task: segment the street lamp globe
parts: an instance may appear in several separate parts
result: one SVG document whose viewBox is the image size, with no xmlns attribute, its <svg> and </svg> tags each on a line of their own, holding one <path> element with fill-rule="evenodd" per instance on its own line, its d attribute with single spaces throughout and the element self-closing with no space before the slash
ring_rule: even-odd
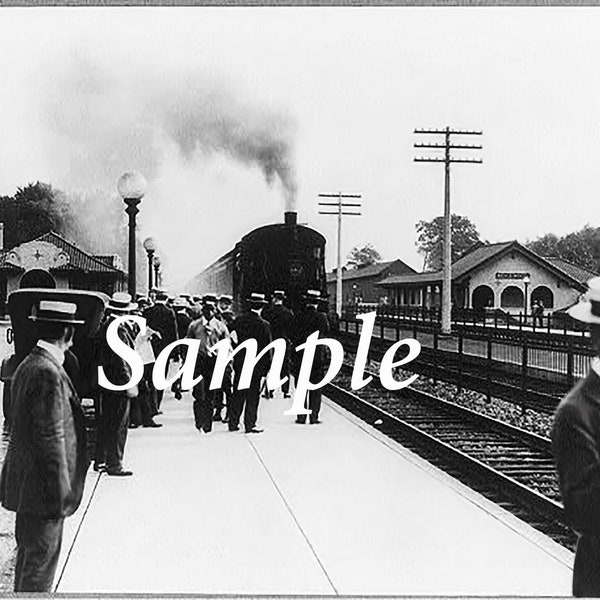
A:
<svg viewBox="0 0 600 600">
<path fill-rule="evenodd" d="M 155 240 L 151 237 L 147 237 L 143 242 L 143 246 L 145 250 L 149 253 L 155 252 L 156 248 L 156 244 Z"/>
<path fill-rule="evenodd" d="M 145 195 L 147 187 L 147 183 L 144 177 L 138 172 L 131 171 L 123 174 L 118 181 L 117 188 L 120 195 L 123 199 L 131 199 L 140 200 Z"/>
</svg>

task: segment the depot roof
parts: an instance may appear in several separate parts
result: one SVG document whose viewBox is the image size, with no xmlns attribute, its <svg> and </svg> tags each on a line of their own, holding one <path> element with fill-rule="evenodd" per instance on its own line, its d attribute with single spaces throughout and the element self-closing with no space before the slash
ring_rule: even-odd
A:
<svg viewBox="0 0 600 600">
<path fill-rule="evenodd" d="M 468 275 L 474 270 L 500 257 L 509 252 L 517 252 L 525 256 L 533 262 L 551 272 L 557 277 L 583 292 L 586 288 L 585 284 L 594 274 L 560 259 L 548 259 L 540 256 L 516 241 L 477 245 L 472 250 L 454 262 L 451 267 L 451 276 L 454 281 L 459 280 Z M 424 284 L 441 283 L 443 278 L 443 271 L 439 271 L 402 275 L 392 275 L 375 284 L 382 287 L 395 287 L 410 284 Z"/>
</svg>

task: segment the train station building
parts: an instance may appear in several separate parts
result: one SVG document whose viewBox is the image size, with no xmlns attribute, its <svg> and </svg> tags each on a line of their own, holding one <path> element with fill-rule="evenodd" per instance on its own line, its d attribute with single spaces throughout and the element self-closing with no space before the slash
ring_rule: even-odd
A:
<svg viewBox="0 0 600 600">
<path fill-rule="evenodd" d="M 516 241 L 493 244 L 478 244 L 452 264 L 452 302 L 455 307 L 479 310 L 484 309 L 501 309 L 510 313 L 530 312 L 533 302 L 540 301 L 545 309 L 553 311 L 563 309 L 575 303 L 587 289 L 586 282 L 595 274 L 561 259 L 541 257 Z M 442 271 L 391 275 L 378 281 L 375 285 L 384 290 L 392 305 L 431 308 L 440 307 L 443 275 Z"/>
<path fill-rule="evenodd" d="M 99 291 L 110 295 L 114 292 L 123 290 L 126 286 L 127 276 L 123 269 L 120 257 L 116 255 L 93 255 L 85 251 L 54 232 L 49 232 L 33 240 L 8 249 L 0 249 L 0 305 L 4 307 L 8 294 L 19 288 L 34 287 Z"/>
<path fill-rule="evenodd" d="M 385 303 L 387 294 L 385 289 L 376 285 L 380 281 L 392 276 L 413 275 L 417 273 L 414 269 L 399 259 L 393 261 L 381 262 L 353 269 L 342 268 L 342 274 L 343 304 L 374 303 Z M 337 275 L 335 270 L 327 274 L 327 290 L 330 301 L 335 305 Z"/>
</svg>

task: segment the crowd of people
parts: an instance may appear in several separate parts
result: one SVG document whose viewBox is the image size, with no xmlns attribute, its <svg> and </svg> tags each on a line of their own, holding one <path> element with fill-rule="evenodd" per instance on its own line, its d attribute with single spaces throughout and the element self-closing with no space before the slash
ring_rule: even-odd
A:
<svg viewBox="0 0 600 600">
<path fill-rule="evenodd" d="M 285 292 L 276 290 L 269 301 L 262 293 L 250 293 L 244 311 L 235 315 L 230 296 L 172 297 L 159 289 L 152 298 L 132 299 L 127 293 L 115 293 L 106 307 L 106 316 L 88 354 L 73 346 L 76 328 L 84 324 L 76 303 L 40 296 L 28 317 L 36 326 L 37 343 L 19 365 L 12 379 L 12 399 L 9 443 L 0 478 L 0 501 L 5 509 L 16 512 L 17 558 L 15 568 L 15 592 L 51 592 L 61 548 L 64 519 L 74 513 L 81 503 L 88 464 L 86 432 L 80 397 L 92 394 L 95 400 L 97 428 L 94 468 L 111 476 L 127 476 L 133 474 L 122 466 L 129 427 L 160 428 L 154 418 L 160 414 L 163 392 L 154 388 L 151 371 L 158 354 L 177 339 L 196 339 L 200 345 L 194 376 L 203 375 L 192 389 L 194 423 L 202 436 L 212 431 L 213 423 L 225 421 L 230 432 L 239 431 L 242 424 L 247 435 L 264 431 L 257 426 L 260 397 L 272 394 L 262 383 L 271 365 L 271 356 L 266 352 L 254 368 L 249 387 L 239 386 L 244 355 L 236 352 L 219 389 L 209 389 L 215 364 L 212 346 L 221 340 L 230 340 L 232 349 L 253 338 L 260 353 L 273 339 L 284 338 L 288 347 L 281 374 L 289 379 L 281 386 L 284 397 L 290 395 L 290 380 L 298 377 L 301 355 L 294 349 L 315 332 L 326 338 L 330 329 L 326 304 L 318 291 L 306 290 L 303 307 L 295 313 L 285 306 Z M 589 373 L 559 404 L 552 431 L 552 440 L 567 521 L 579 535 L 573 574 L 574 596 L 600 597 L 600 341 L 600 277 L 590 280 L 587 296 L 569 310 L 569 315 L 589 325 L 594 356 Z M 141 314 L 148 324 L 145 333 L 131 320 L 125 320 L 117 327 L 120 340 L 142 357 L 145 373 L 138 386 L 129 386 L 132 366 L 109 347 L 105 332 L 118 316 Z M 106 377 L 123 391 L 105 389 L 84 375 L 86 365 L 103 365 Z M 306 395 L 309 423 L 318 424 L 322 393 L 315 389 Z M 323 346 L 319 346 L 312 365 L 311 380 L 320 379 L 329 361 Z M 185 352 L 176 349 L 170 358 L 176 363 L 187 360 Z M 179 381 L 173 381 L 172 393 L 179 400 L 184 392 Z M 297 423 L 306 423 L 306 415 L 298 415 Z"/>
<path fill-rule="evenodd" d="M 236 353 L 227 366 L 220 387 L 210 390 L 216 359 L 212 346 L 223 340 L 229 340 L 232 348 L 250 339 L 256 340 L 258 354 L 275 339 L 285 339 L 287 350 L 281 373 L 286 380 L 281 386 L 284 397 L 290 397 L 290 383 L 298 374 L 301 355 L 293 350 L 316 330 L 323 337 L 328 335 L 330 328 L 326 312 L 329 305 L 318 290 L 307 290 L 303 297 L 303 306 L 294 314 L 286 305 L 285 291 L 275 291 L 269 301 L 263 293 L 253 292 L 245 300 L 246 310 L 235 315 L 232 296 L 208 294 L 201 297 L 186 295 L 173 297 L 157 289 L 150 298 L 140 297 L 135 301 L 126 293 L 115 293 L 107 306 L 106 318 L 99 332 L 98 364 L 103 365 L 108 380 L 115 385 L 122 385 L 131 379 L 131 369 L 128 362 L 114 352 L 107 343 L 106 330 L 116 317 L 129 314 L 143 316 L 146 320 L 146 332 L 142 332 L 134 322 L 125 320 L 118 329 L 119 338 L 143 357 L 144 374 L 138 386 L 118 392 L 97 388 L 95 395 L 97 435 L 94 469 L 112 476 L 129 476 L 133 473 L 122 465 L 128 429 L 140 427 L 157 428 L 163 426 L 154 420 L 161 412 L 163 391 L 154 388 L 152 374 L 155 360 L 165 348 L 177 340 L 192 339 L 199 341 L 199 350 L 195 364 L 194 379 L 201 378 L 192 389 L 194 423 L 201 434 L 211 433 L 214 422 L 224 422 L 231 432 L 242 430 L 249 434 L 261 433 L 263 429 L 258 426 L 258 409 L 261 395 L 272 398 L 273 391 L 266 388 L 266 376 L 271 365 L 271 357 L 268 352 L 259 360 L 253 371 L 249 387 L 241 389 L 239 384 L 245 353 Z M 311 390 L 306 400 L 311 425 L 320 423 L 321 390 Z M 318 347 L 312 369 L 312 378 L 319 377 L 327 361 L 324 347 Z M 169 358 L 176 368 L 181 367 L 186 359 L 186 348 L 182 345 L 175 348 Z M 177 400 L 182 399 L 181 379 L 177 378 L 170 389 Z M 297 423 L 306 423 L 306 415 L 298 415 Z"/>
<path fill-rule="evenodd" d="M 177 339 L 198 339 L 200 348 L 195 365 L 194 379 L 203 376 L 191 390 L 195 425 L 202 435 L 210 433 L 214 422 L 225 421 L 230 432 L 240 431 L 240 421 L 248 435 L 263 432 L 257 425 L 260 394 L 271 395 L 261 384 L 270 367 L 271 355 L 266 352 L 254 368 L 249 388 L 238 389 L 244 354 L 236 353 L 227 368 L 220 389 L 209 389 L 215 360 L 211 346 L 220 340 L 229 339 L 232 349 L 250 339 L 256 339 L 259 353 L 275 338 L 284 338 L 289 344 L 281 376 L 297 377 L 300 361 L 292 349 L 304 341 L 308 331 L 328 335 L 327 304 L 318 291 L 306 290 L 303 307 L 295 314 L 285 306 L 286 294 L 276 290 L 269 302 L 263 293 L 251 293 L 242 312 L 235 315 L 231 297 L 208 294 L 202 297 L 181 296 L 173 298 L 160 289 L 149 298 L 133 298 L 125 292 L 115 292 L 106 307 L 105 317 L 95 336 L 76 336 L 77 327 L 84 325 L 77 303 L 46 297 L 41 293 L 28 318 L 35 324 L 37 342 L 13 375 L 9 443 L 0 478 L 0 501 L 4 508 L 17 513 L 15 532 L 17 551 L 14 588 L 16 592 L 51 592 L 60 553 L 65 518 L 73 514 L 81 504 L 88 465 L 88 443 L 81 397 L 94 398 L 96 429 L 94 469 L 116 477 L 133 475 L 123 465 L 128 429 L 137 427 L 160 428 L 154 418 L 161 413 L 163 391 L 154 388 L 151 371 L 160 352 Z M 121 320 L 117 327 L 118 339 L 141 356 L 145 373 L 137 386 L 131 386 L 131 364 L 109 347 L 106 332 L 116 318 L 125 315 L 143 316 L 148 324 L 145 331 L 132 320 Z M 319 423 L 320 391 L 311 391 L 306 401 L 312 423 Z M 102 364 L 105 376 L 113 385 L 125 388 L 117 391 L 100 386 L 94 376 Z M 313 375 L 318 377 L 327 357 L 322 352 L 313 363 Z M 179 345 L 169 358 L 175 363 L 182 363 L 187 357 Z M 181 381 L 175 380 L 172 387 L 175 398 L 182 399 Z M 281 390 L 288 397 L 290 389 L 288 379 Z"/>
</svg>

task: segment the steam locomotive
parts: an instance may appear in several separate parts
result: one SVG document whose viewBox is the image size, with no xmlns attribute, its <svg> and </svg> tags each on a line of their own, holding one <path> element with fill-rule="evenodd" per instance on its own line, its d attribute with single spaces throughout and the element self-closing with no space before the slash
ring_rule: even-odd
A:
<svg viewBox="0 0 600 600">
<path fill-rule="evenodd" d="M 288 300 L 288 304 L 292 309 L 297 308 L 300 303 L 302 294 L 308 289 L 314 289 L 326 294 L 325 251 L 325 238 L 315 230 L 297 223 L 297 213 L 289 211 L 285 213 L 284 223 L 263 226 L 248 233 L 237 243 L 233 249 L 221 257 L 194 278 L 187 287 L 187 291 L 192 294 L 214 293 L 218 295 L 227 294 L 231 295 L 237 308 L 243 307 L 244 299 L 252 292 L 260 292 L 268 296 L 276 290 L 285 290 Z"/>
</svg>

